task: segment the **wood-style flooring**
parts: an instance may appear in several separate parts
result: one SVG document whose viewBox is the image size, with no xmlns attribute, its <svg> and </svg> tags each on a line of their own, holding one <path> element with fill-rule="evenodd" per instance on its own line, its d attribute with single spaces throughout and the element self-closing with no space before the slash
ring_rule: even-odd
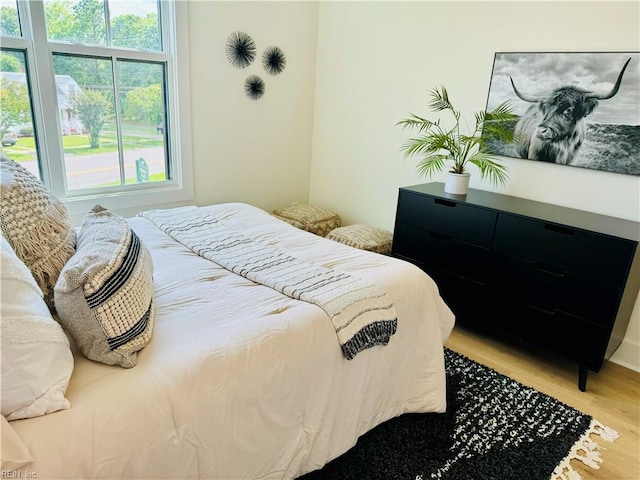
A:
<svg viewBox="0 0 640 480">
<path fill-rule="evenodd" d="M 456 326 L 445 346 L 539 391 L 551 396 L 591 416 L 617 431 L 620 437 L 612 443 L 607 443 L 596 437 L 597 441 L 606 448 L 601 450 L 603 463 L 597 471 L 574 460 L 571 464 L 585 480 L 601 479 L 612 480 L 640 480 L 640 373 L 607 361 L 599 373 L 589 373 L 586 392 L 581 392 L 577 386 L 578 367 L 556 356 L 519 344 L 510 343 Z"/>
</svg>

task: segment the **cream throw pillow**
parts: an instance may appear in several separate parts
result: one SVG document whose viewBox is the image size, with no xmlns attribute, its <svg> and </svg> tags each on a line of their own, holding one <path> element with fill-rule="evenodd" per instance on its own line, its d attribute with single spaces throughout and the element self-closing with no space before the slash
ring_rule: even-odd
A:
<svg viewBox="0 0 640 480">
<path fill-rule="evenodd" d="M 63 269 L 55 287 L 55 302 L 61 324 L 67 329 L 84 355 L 93 360 L 111 365 L 119 365 L 126 368 L 136 366 L 137 352 L 147 345 L 151 337 L 154 318 L 154 295 L 152 259 L 148 250 L 123 217 L 114 214 L 100 205 L 96 205 L 84 218 L 78 237 L 76 252 Z"/>
<path fill-rule="evenodd" d="M 4 237 L 2 236 L 0 272 L 2 287 L 0 291 L 1 302 L 0 309 L 1 343 L 1 413 L 9 420 L 35 417 L 71 407 L 65 396 L 66 391 L 73 369 L 74 363 L 68 340 L 61 327 L 52 317 L 43 299 L 42 292 L 35 282 L 31 273 L 15 254 Z"/>
<path fill-rule="evenodd" d="M 18 256 L 30 270 L 43 293 L 46 302 L 53 310 L 53 289 L 62 268 L 74 252 L 76 235 L 65 206 L 48 191 L 41 181 L 18 163 L 1 155 L 0 210 L 0 221 L 2 233 Z"/>
</svg>

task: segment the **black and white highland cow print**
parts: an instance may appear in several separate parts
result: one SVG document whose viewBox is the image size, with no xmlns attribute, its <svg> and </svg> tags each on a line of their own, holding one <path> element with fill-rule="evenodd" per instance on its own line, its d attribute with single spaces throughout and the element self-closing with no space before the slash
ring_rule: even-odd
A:
<svg viewBox="0 0 640 480">
<path fill-rule="evenodd" d="M 518 119 L 514 121 L 515 141 L 509 146 L 489 139 L 489 149 L 492 153 L 527 159 L 629 174 L 640 175 L 640 53 L 510 53 L 496 54 L 487 107 L 488 111 L 508 99 Z"/>
</svg>

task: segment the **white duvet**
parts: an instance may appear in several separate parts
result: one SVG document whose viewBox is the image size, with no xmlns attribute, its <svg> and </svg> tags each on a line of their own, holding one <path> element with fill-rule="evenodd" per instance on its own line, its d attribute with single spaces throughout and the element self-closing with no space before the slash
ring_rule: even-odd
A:
<svg viewBox="0 0 640 480">
<path fill-rule="evenodd" d="M 275 245 L 301 260 L 350 273 L 381 286 L 393 299 L 398 315 L 398 327 L 388 346 L 377 346 L 359 353 L 352 361 L 344 359 L 332 322 L 320 307 L 293 299 L 234 274 L 195 254 L 142 218 L 132 218 L 129 223 L 151 252 L 154 263 L 156 322 L 150 344 L 138 354 L 138 365 L 130 370 L 91 362 L 75 352 L 75 367 L 67 393 L 72 408 L 41 417 L 10 422 L 36 460 L 25 468 L 40 478 L 128 478 L 289 479 L 319 468 L 352 447 L 360 435 L 386 420 L 406 412 L 441 412 L 446 408 L 443 345 L 453 326 L 453 315 L 440 298 L 435 283 L 418 268 L 400 260 L 348 247 L 297 229 L 256 208 L 243 204 L 225 204 L 203 208 L 260 242 Z"/>
</svg>

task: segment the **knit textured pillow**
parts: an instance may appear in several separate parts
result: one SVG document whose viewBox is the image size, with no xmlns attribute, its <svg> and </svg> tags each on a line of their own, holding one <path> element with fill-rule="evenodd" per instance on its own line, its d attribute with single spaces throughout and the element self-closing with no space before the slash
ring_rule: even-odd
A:
<svg viewBox="0 0 640 480">
<path fill-rule="evenodd" d="M 65 206 L 49 192 L 40 180 L 18 163 L 1 155 L 0 160 L 1 171 L 0 194 L 0 222 L 3 235 L 7 240 L 20 260 L 28 267 L 42 291 L 47 305 L 53 310 L 53 289 L 60 272 L 75 250 L 76 234 Z"/>
<path fill-rule="evenodd" d="M 82 353 L 88 358 L 102 363 L 130 368 L 137 364 L 137 353 L 148 344 L 151 338 L 154 320 L 153 264 L 149 251 L 128 224 L 124 218 L 114 214 L 100 205 L 96 205 L 84 218 L 78 237 L 76 252 L 63 269 L 55 287 L 55 302 L 60 321 L 74 339 Z"/>
<path fill-rule="evenodd" d="M 337 214 L 324 208 L 308 204 L 299 204 L 274 210 L 272 215 L 298 228 L 315 234 L 320 236 L 324 236 L 334 229 L 341 226 L 341 217 Z"/>
</svg>

